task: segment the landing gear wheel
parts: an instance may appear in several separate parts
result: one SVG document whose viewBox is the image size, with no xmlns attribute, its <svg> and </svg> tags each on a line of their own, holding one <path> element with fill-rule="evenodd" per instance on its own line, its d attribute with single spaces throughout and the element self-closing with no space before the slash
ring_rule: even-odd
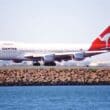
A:
<svg viewBox="0 0 110 110">
<path fill-rule="evenodd" d="M 54 62 L 46 62 L 45 61 L 44 66 L 56 66 L 56 63 Z"/>
<path fill-rule="evenodd" d="M 39 62 L 35 62 L 34 64 L 33 62 L 33 66 L 40 66 L 40 63 Z"/>
</svg>

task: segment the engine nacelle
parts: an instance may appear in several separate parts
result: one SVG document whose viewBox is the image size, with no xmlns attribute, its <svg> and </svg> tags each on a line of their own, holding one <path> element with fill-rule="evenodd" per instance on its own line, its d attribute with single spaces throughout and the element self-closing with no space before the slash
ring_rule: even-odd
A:
<svg viewBox="0 0 110 110">
<path fill-rule="evenodd" d="M 75 53 L 73 57 L 75 61 L 76 60 L 79 61 L 84 59 L 84 52 L 79 52 Z"/>
<path fill-rule="evenodd" d="M 53 54 L 49 54 L 51 55 L 45 55 L 43 59 L 45 63 L 46 61 L 47 63 L 50 62 L 54 62 L 55 58 L 55 55 Z"/>
</svg>

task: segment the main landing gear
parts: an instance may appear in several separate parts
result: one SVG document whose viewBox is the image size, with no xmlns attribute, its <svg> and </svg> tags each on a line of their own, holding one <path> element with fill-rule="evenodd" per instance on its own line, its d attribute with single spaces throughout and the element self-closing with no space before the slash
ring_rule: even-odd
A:
<svg viewBox="0 0 110 110">
<path fill-rule="evenodd" d="M 44 62 L 44 64 L 42 65 L 46 66 L 56 66 L 56 63 L 54 62 Z M 41 64 L 38 62 L 33 62 L 33 66 L 41 66 Z"/>
<path fill-rule="evenodd" d="M 45 61 L 44 66 L 56 66 L 56 63 L 54 62 L 46 62 Z"/>
<path fill-rule="evenodd" d="M 40 63 L 38 62 L 33 62 L 33 66 L 40 66 Z"/>
</svg>

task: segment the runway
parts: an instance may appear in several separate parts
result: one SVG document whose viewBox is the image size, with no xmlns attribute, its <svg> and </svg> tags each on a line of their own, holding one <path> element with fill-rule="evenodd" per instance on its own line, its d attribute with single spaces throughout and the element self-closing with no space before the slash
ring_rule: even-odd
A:
<svg viewBox="0 0 110 110">
<path fill-rule="evenodd" d="M 109 69 L 110 69 L 110 66 L 88 66 L 90 67 L 84 66 L 37 66 L 23 65 L 10 65 L 6 66 L 0 66 L 0 69 L 51 69 L 49 68 L 58 69 L 106 69 L 104 70 Z"/>
</svg>

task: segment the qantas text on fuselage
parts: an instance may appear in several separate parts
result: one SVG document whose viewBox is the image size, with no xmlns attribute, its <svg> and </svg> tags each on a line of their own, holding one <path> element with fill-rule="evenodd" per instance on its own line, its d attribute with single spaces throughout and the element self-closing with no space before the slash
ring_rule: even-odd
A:
<svg viewBox="0 0 110 110">
<path fill-rule="evenodd" d="M 64 44 L 35 44 L 37 45 L 31 44 L 20 43 L 12 42 L 0 42 L 0 60 L 12 60 L 14 62 L 19 63 L 23 61 L 33 61 L 33 65 L 39 66 L 40 65 L 40 61 L 43 61 L 43 64 L 47 66 L 51 66 L 56 65 L 55 61 L 61 62 L 62 60 L 66 61 L 70 60 L 74 60 L 78 61 L 83 60 L 88 57 L 90 57 L 99 54 L 105 53 L 110 51 L 110 26 L 108 26 L 99 36 L 95 38 L 91 44 L 87 45 L 81 45 L 75 44 L 77 45 L 68 44 L 70 45 Z"/>
</svg>

